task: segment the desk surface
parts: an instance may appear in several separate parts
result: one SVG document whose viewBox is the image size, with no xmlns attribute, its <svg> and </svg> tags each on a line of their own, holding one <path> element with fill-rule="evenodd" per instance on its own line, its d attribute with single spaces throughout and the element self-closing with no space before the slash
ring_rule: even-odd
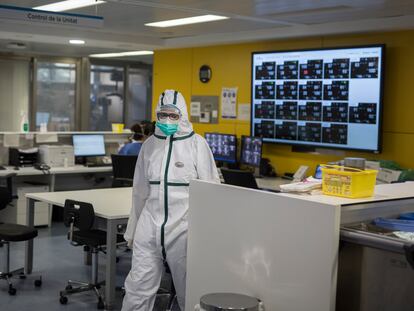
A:
<svg viewBox="0 0 414 311">
<path fill-rule="evenodd" d="M 28 193 L 25 197 L 60 206 L 64 206 L 65 199 L 69 199 L 88 202 L 94 206 L 96 215 L 108 219 L 123 218 L 128 217 L 132 204 L 132 188 L 112 188 L 88 190 L 36 193 Z M 377 185 L 375 189 L 375 194 L 372 198 L 351 199 L 322 195 L 302 195 L 282 193 L 275 194 L 323 204 L 327 204 L 339 206 L 346 206 L 367 203 L 393 200 L 414 198 L 414 182 L 406 182 L 408 183 L 395 184 Z M 276 188 L 283 181 L 279 179 L 261 179 L 260 183 L 267 186 L 266 188 Z"/>
<path fill-rule="evenodd" d="M 132 204 L 132 188 L 128 187 L 129 188 L 112 188 L 88 190 L 74 191 L 51 192 L 37 193 L 32 193 L 26 194 L 27 198 L 36 200 L 63 207 L 66 199 L 86 202 L 91 203 L 94 207 L 95 215 L 107 219 L 111 219 L 128 218 L 129 216 Z"/>
<path fill-rule="evenodd" d="M 374 196 L 367 198 L 351 199 L 325 195 L 321 194 L 312 195 L 306 194 L 303 195 L 286 193 L 280 193 L 279 195 L 285 196 L 292 197 L 313 202 L 324 204 L 329 204 L 339 206 L 349 206 L 351 205 L 368 203 L 385 201 L 414 198 L 414 182 L 405 182 L 407 183 L 385 184 L 375 186 L 375 191 Z"/>
<path fill-rule="evenodd" d="M 112 172 L 112 166 L 92 167 L 88 167 L 81 165 L 76 165 L 72 167 L 54 167 L 50 169 L 50 174 L 60 175 L 61 174 L 75 174 L 87 173 Z M 0 177 L 5 176 L 11 173 L 13 173 L 19 176 L 30 176 L 45 175 L 42 171 L 35 169 L 32 167 L 23 167 L 18 170 L 14 170 L 12 166 L 5 166 L 7 170 L 0 170 Z"/>
<path fill-rule="evenodd" d="M 26 194 L 26 197 L 32 199 L 63 207 L 66 199 L 70 199 L 80 201 L 91 203 L 94 207 L 95 213 L 98 216 L 108 219 L 112 219 L 129 217 L 130 211 L 132 204 L 132 188 L 110 188 L 89 190 L 71 191 L 32 193 Z M 275 178 L 260 178 L 258 181 L 259 186 L 268 189 L 279 189 L 279 185 L 286 182 L 286 180 Z M 91 169 L 81 166 L 80 169 L 80 173 L 85 171 L 81 169 Z M 72 172 L 75 170 L 70 170 L 71 168 L 65 169 Z M 32 169 L 33 170 L 42 174 L 42 172 Z"/>
<path fill-rule="evenodd" d="M 280 190 L 280 185 L 291 183 L 291 180 L 285 179 L 279 177 L 273 178 L 268 177 L 265 177 L 261 178 L 256 178 L 256 182 L 257 182 L 259 188 L 261 189 Z"/>
</svg>

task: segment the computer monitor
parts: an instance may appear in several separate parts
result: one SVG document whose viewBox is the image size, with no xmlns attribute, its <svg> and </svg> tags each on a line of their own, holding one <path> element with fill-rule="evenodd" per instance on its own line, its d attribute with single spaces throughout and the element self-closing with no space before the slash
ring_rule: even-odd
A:
<svg viewBox="0 0 414 311">
<path fill-rule="evenodd" d="M 215 133 L 205 133 L 205 138 L 213 154 L 215 160 L 228 163 L 236 163 L 237 159 L 237 140 L 236 135 L 229 134 Z"/>
<path fill-rule="evenodd" d="M 79 157 L 96 156 L 103 156 L 106 154 L 105 149 L 104 139 L 103 135 L 73 135 L 74 155 Z"/>
<path fill-rule="evenodd" d="M 242 136 L 241 143 L 241 154 L 240 163 L 243 164 L 255 167 L 260 167 L 261 160 L 262 154 L 262 138 L 247 136 Z"/>
</svg>

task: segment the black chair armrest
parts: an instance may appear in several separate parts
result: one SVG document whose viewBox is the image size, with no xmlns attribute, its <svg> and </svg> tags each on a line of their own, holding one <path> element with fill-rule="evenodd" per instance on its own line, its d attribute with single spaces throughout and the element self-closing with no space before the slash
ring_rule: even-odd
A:
<svg viewBox="0 0 414 311">
<path fill-rule="evenodd" d="M 13 186 L 12 178 L 16 176 L 18 174 L 14 173 L 10 173 L 0 177 L 0 179 L 5 179 L 6 181 L 6 188 L 9 194 L 9 199 L 10 201 L 16 198 L 17 198 L 17 196 L 13 196 L 13 191 L 12 184 Z"/>
</svg>

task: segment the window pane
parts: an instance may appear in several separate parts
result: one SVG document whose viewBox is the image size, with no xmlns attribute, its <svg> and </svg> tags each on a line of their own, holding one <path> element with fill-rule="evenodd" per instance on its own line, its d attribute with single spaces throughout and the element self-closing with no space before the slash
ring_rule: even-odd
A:
<svg viewBox="0 0 414 311">
<path fill-rule="evenodd" d="M 47 123 L 49 131 L 75 131 L 75 113 L 76 91 L 76 64 L 71 64 L 48 62 L 38 62 L 36 75 L 37 79 L 36 101 L 37 105 L 36 118 L 36 129 L 39 129 L 41 123 Z"/>
<path fill-rule="evenodd" d="M 90 130 L 104 131 L 111 130 L 111 123 L 124 123 L 123 113 L 124 111 L 124 69 L 120 67 L 109 66 L 91 65 L 91 75 L 90 114 L 90 118 L 89 122 L 90 126 Z"/>
<path fill-rule="evenodd" d="M 128 126 L 130 126 L 135 123 L 145 120 L 151 120 L 151 83 L 150 70 L 144 69 L 130 68 L 128 73 L 129 75 L 129 85 L 128 90 L 129 94 L 128 109 L 128 114 L 126 117 L 126 122 Z"/>
<path fill-rule="evenodd" d="M 0 131 L 21 131 L 21 125 L 22 113 L 25 113 L 27 117 L 29 117 L 28 113 L 29 109 L 29 92 L 30 88 L 29 83 L 30 79 L 29 78 L 30 66 L 29 61 L 23 60 L 0 59 Z"/>
</svg>

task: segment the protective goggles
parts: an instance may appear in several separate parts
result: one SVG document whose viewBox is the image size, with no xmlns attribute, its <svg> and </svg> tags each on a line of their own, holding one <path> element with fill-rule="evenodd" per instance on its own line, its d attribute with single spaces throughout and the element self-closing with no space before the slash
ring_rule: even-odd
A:
<svg viewBox="0 0 414 311">
<path fill-rule="evenodd" d="M 157 112 L 157 119 L 160 120 L 166 120 L 167 118 L 172 121 L 176 121 L 180 119 L 180 115 L 179 113 L 171 112 Z"/>
</svg>

